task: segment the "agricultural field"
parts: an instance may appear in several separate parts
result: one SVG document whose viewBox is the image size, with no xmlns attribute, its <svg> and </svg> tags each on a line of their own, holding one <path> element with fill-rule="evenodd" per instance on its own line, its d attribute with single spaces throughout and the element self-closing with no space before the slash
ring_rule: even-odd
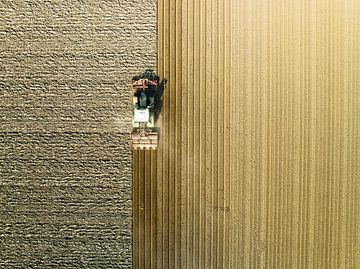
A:
<svg viewBox="0 0 360 269">
<path fill-rule="evenodd" d="M 184 0 L 180 1 L 158 1 L 158 72 L 169 80 L 164 99 L 164 108 L 161 120 L 161 138 L 158 152 L 140 151 L 134 153 L 134 264 L 136 268 L 330 268 L 360 268 L 360 137 L 360 97 L 359 93 L 360 73 L 360 2 L 355 0 L 339 1 L 270 1 Z"/>
</svg>

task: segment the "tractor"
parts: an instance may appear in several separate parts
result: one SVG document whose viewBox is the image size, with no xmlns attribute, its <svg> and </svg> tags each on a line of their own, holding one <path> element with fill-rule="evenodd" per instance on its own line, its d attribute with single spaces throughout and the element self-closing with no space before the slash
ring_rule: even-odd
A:
<svg viewBox="0 0 360 269">
<path fill-rule="evenodd" d="M 161 98 L 166 84 L 166 79 L 164 79 L 160 82 L 159 76 L 156 75 L 153 70 L 146 70 L 145 72 L 132 78 L 133 98 L 133 116 L 132 121 L 133 129 L 129 139 L 133 150 L 156 150 L 159 143 L 159 129 L 156 125 L 156 121 L 158 118 L 162 108 L 162 102 Z"/>
</svg>

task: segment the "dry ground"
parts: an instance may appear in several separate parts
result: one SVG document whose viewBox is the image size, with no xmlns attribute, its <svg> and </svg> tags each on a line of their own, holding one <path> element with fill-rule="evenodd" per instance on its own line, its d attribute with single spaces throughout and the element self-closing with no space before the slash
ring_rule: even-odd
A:
<svg viewBox="0 0 360 269">
<path fill-rule="evenodd" d="M 337 1 L 289 1 L 186 0 L 169 2 L 163 0 L 159 2 L 158 32 L 158 70 L 169 79 L 162 122 L 161 146 L 157 153 L 134 153 L 134 200 L 135 264 L 137 268 L 315 268 L 360 268 L 360 193 L 359 188 L 360 170 L 360 97 L 359 93 L 360 75 L 360 2 L 355 0 Z"/>
</svg>

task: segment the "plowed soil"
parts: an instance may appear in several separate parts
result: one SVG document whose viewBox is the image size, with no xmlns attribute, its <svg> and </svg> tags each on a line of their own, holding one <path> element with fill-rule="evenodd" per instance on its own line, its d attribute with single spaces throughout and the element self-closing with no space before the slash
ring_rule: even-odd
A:
<svg viewBox="0 0 360 269">
<path fill-rule="evenodd" d="M 135 224 L 134 258 L 136 268 L 288 268 L 360 268 L 360 193 L 359 189 L 360 169 L 360 96 L 359 91 L 360 79 L 360 2 L 355 0 L 339 1 L 270 1 L 184 0 L 171 2 L 159 0 L 158 31 L 158 67 L 160 74 L 168 78 L 169 82 L 165 95 L 160 149 L 155 153 L 139 152 L 134 155 L 134 210 Z"/>
</svg>

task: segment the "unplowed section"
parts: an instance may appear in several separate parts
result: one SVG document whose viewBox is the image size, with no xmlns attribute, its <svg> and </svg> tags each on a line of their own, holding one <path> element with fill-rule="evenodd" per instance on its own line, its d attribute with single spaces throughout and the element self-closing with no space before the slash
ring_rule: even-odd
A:
<svg viewBox="0 0 360 269">
<path fill-rule="evenodd" d="M 157 154 L 139 153 L 135 155 L 135 220 L 136 224 L 135 265 L 139 268 L 282 268 L 286 269 L 299 268 L 360 268 L 360 136 L 360 16 L 360 2 L 356 0 L 335 1 L 321 0 L 278 1 L 252 0 L 185 0 L 169 1 L 161 0 L 158 4 L 158 71 L 170 80 L 164 102 L 160 146 Z"/>
</svg>

